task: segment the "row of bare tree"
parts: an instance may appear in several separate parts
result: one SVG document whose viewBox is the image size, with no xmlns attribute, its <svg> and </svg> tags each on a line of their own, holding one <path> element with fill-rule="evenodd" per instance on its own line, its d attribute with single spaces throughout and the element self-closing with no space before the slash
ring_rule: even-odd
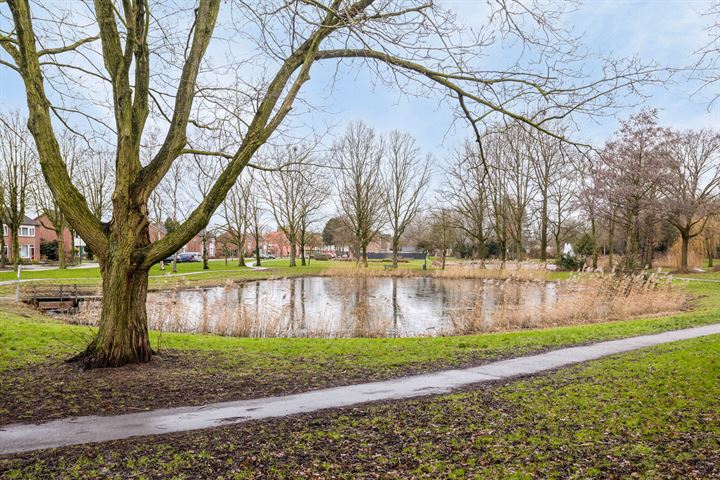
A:
<svg viewBox="0 0 720 480">
<path fill-rule="evenodd" d="M 273 140 L 290 132 L 318 109 L 304 94 L 306 85 L 317 71 L 356 75 L 360 70 L 410 96 L 434 96 L 451 108 L 479 138 L 488 123 L 505 119 L 517 120 L 533 131 L 561 137 L 550 128 L 548 119 L 588 115 L 620 107 L 643 86 L 665 80 L 667 72 L 651 62 L 578 53 L 586 50 L 565 19 L 574 2 L 543 2 L 536 0 L 490 0 L 473 26 L 464 25 L 456 13 L 439 3 L 402 0 L 263 1 L 259 2 L 204 0 L 59 2 L 48 8 L 47 2 L 32 0 L 0 0 L 0 67 L 16 77 L 24 92 L 29 128 L 44 178 L 63 217 L 100 259 L 104 294 L 98 334 L 76 360 L 86 367 L 103 367 L 150 361 L 152 354 L 148 339 L 146 305 L 149 269 L 205 230 L 237 181 Z M 161 239 L 150 240 L 150 199 L 186 157 L 196 155 L 214 159 L 218 170 L 196 206 Z M 113 161 L 106 178 L 112 182 L 111 212 L 98 216 L 60 145 L 65 127 L 81 138 L 104 142 Z M 369 241 L 372 206 L 346 200 L 345 210 L 364 214 L 356 226 L 356 238 Z M 353 164 L 347 164 L 340 183 L 349 188 L 372 190 L 376 180 L 363 176 L 347 179 Z M 155 127 L 160 133 L 156 142 L 148 142 Z M 509 218 L 507 228 L 517 230 L 519 223 Z M 532 106 L 536 114 L 524 114 Z"/>
<path fill-rule="evenodd" d="M 7 261 L 11 261 L 15 271 L 21 263 L 19 230 L 29 212 L 41 217 L 42 226 L 55 232 L 58 245 L 58 257 L 60 268 L 65 268 L 66 263 L 63 231 L 71 229 L 70 241 L 74 244 L 74 234 L 62 211 L 44 182 L 34 142 L 26 127 L 27 119 L 18 112 L 0 113 L 0 197 L 0 232 L 7 229 L 10 245 L 6 246 L 4 238 L 0 234 L 0 268 L 4 268 Z M 68 166 L 68 171 L 85 197 L 92 212 L 99 217 L 105 216 L 110 210 L 110 186 L 112 182 L 112 169 L 107 153 L 89 148 L 66 130 L 59 138 L 59 146 Z M 69 251 L 74 251 L 74 245 L 70 245 Z"/>
</svg>

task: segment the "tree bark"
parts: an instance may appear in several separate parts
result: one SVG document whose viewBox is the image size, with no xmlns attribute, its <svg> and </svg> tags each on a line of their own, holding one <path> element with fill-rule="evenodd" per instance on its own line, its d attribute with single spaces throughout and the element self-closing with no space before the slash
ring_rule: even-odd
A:
<svg viewBox="0 0 720 480">
<path fill-rule="evenodd" d="M 66 269 L 65 254 L 64 242 L 63 235 L 62 231 L 58 233 L 56 231 L 57 245 L 58 258 L 59 264 L 59 269 Z"/>
<path fill-rule="evenodd" d="M 208 260 L 207 243 L 207 234 L 205 230 L 203 230 L 202 237 L 202 252 L 203 270 L 208 270 L 209 268 Z"/>
<path fill-rule="evenodd" d="M 130 363 L 144 363 L 150 360 L 152 353 L 148 335 L 146 305 L 148 284 L 148 269 L 140 267 L 138 262 L 133 260 L 133 251 L 150 243 L 146 227 L 140 230 L 145 232 L 137 236 L 133 227 L 127 224 L 119 225 L 115 224 L 106 258 L 100 259 L 103 287 L 103 298 L 99 329 L 96 336 L 84 352 L 70 359 L 85 368 L 117 367 Z"/>
<path fill-rule="evenodd" d="M 17 271 L 19 266 L 21 263 L 19 242 L 18 233 L 18 229 L 16 228 L 10 230 L 11 235 L 12 247 L 12 254 L 13 270 Z"/>
<path fill-rule="evenodd" d="M 688 264 L 689 248 L 690 239 L 689 235 L 685 232 L 681 232 L 681 250 L 680 269 L 679 267 L 680 272 L 687 272 L 688 268 Z"/>
<path fill-rule="evenodd" d="M 0 269 L 4 269 L 5 267 L 5 248 L 4 231 L 4 227 L 3 229 L 4 224 L 0 221 Z"/>
<path fill-rule="evenodd" d="M 544 264 L 547 260 L 548 232 L 548 208 L 547 191 L 545 190 L 542 197 L 541 220 L 541 244 L 540 248 L 541 260 Z"/>
<path fill-rule="evenodd" d="M 290 267 L 296 267 L 296 261 L 297 251 L 296 253 L 297 248 L 296 244 L 294 240 L 293 239 L 290 243 L 289 251 L 290 257 Z"/>
<path fill-rule="evenodd" d="M 259 235 L 256 230 L 255 241 L 255 248 L 256 266 L 259 267 L 261 266 L 261 257 L 260 253 L 259 236 Z"/>
<path fill-rule="evenodd" d="M 236 239 L 236 240 L 238 247 L 238 266 L 241 267 L 245 267 L 246 265 L 244 247 L 244 237 L 243 239 L 241 234 Z"/>
<path fill-rule="evenodd" d="M 614 265 L 614 246 L 615 242 L 614 238 L 615 234 L 615 222 L 614 215 L 611 215 L 610 219 L 609 232 L 609 246 L 608 253 L 609 269 L 612 270 Z"/>
<path fill-rule="evenodd" d="M 591 224 L 592 246 L 592 266 L 593 270 L 596 270 L 598 266 L 598 256 L 597 243 L 596 226 L 596 222 L 594 216 L 591 220 Z"/>
<path fill-rule="evenodd" d="M 301 265 L 304 266 L 306 265 L 305 246 L 302 242 L 300 246 Z"/>
<path fill-rule="evenodd" d="M 398 265 L 398 254 L 399 242 L 399 238 L 393 238 L 392 249 L 392 267 L 397 269 Z"/>
</svg>

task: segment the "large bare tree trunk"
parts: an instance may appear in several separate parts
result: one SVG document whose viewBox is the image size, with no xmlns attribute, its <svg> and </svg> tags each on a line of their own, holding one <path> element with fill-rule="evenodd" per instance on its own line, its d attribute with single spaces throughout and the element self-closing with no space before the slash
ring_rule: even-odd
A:
<svg viewBox="0 0 720 480">
<path fill-rule="evenodd" d="M 65 248 L 63 236 L 63 232 L 56 233 L 57 243 L 57 250 L 59 265 L 59 269 L 66 269 L 65 252 Z"/>
<path fill-rule="evenodd" d="M 11 229 L 12 254 L 13 270 L 17 271 L 19 266 L 21 263 L 19 242 L 18 233 L 18 228 Z"/>
<path fill-rule="evenodd" d="M 397 269 L 398 265 L 398 257 L 399 241 L 398 237 L 393 239 L 392 252 L 392 267 Z"/>
<path fill-rule="evenodd" d="M 207 237 L 207 231 L 203 229 L 202 236 L 202 255 L 203 269 L 208 271 L 209 267 L 208 260 Z"/>
<path fill-rule="evenodd" d="M 103 285 L 103 300 L 98 333 L 84 352 L 70 359 L 79 363 L 82 367 L 89 368 L 118 367 L 129 363 L 142 363 L 150 360 L 152 353 L 148 335 L 146 305 L 148 282 L 148 269 L 140 267 L 133 259 L 133 252 L 149 244 L 149 239 L 147 227 L 136 229 L 141 220 L 137 216 L 134 221 L 116 222 L 113 226 L 113 230 L 106 257 L 100 260 Z M 135 231 L 141 231 L 141 235 L 136 235 Z"/>
<path fill-rule="evenodd" d="M 290 242 L 289 252 L 290 256 L 290 267 L 295 267 L 296 265 L 297 247 L 295 242 L 294 240 Z"/>
<path fill-rule="evenodd" d="M 680 266 L 679 270 L 682 272 L 687 272 L 688 268 L 689 247 L 690 239 L 689 235 L 684 232 L 681 232 L 681 251 Z"/>
</svg>

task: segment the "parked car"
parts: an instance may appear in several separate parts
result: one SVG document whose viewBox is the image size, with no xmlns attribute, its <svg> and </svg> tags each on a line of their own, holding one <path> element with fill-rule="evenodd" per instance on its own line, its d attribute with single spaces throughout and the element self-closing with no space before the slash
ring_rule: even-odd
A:
<svg viewBox="0 0 720 480">
<path fill-rule="evenodd" d="M 179 257 L 174 255 L 169 257 L 168 257 L 162 261 L 166 264 L 170 264 L 172 263 L 174 259 L 178 262 L 180 262 Z"/>
<path fill-rule="evenodd" d="M 260 254 L 260 258 L 263 259 L 274 259 L 276 258 L 275 255 L 266 253 L 262 254 Z"/>
<path fill-rule="evenodd" d="M 181 253 L 179 256 L 178 262 L 184 263 L 191 262 L 197 262 L 202 260 L 198 259 L 196 254 L 194 253 Z"/>
</svg>

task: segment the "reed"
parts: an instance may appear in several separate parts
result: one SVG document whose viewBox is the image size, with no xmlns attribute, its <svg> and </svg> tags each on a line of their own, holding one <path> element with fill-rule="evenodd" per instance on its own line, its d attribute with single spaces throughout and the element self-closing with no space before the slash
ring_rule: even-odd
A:
<svg viewBox="0 0 720 480">
<path fill-rule="evenodd" d="M 522 304 L 510 298 L 511 286 L 507 281 L 503 286 L 492 311 L 484 304 L 483 296 L 479 294 L 472 300 L 460 305 L 450 311 L 451 325 L 447 334 L 474 334 L 488 332 L 584 324 L 629 319 L 641 316 L 675 313 L 688 307 L 688 297 L 686 293 L 672 284 L 672 278 L 653 273 L 620 276 L 611 274 L 585 274 L 573 275 L 568 281 L 558 283 L 554 301 L 540 302 L 536 305 Z"/>
<path fill-rule="evenodd" d="M 548 274 L 544 267 L 530 268 L 518 268 L 514 265 L 509 268 L 501 268 L 500 264 L 489 264 L 469 263 L 462 265 L 451 266 L 443 270 L 435 269 L 431 270 L 405 269 L 400 268 L 387 270 L 364 268 L 331 268 L 320 272 L 319 276 L 335 277 L 378 278 L 410 278 L 423 276 L 446 279 L 508 279 L 534 281 L 546 281 Z"/>
</svg>

